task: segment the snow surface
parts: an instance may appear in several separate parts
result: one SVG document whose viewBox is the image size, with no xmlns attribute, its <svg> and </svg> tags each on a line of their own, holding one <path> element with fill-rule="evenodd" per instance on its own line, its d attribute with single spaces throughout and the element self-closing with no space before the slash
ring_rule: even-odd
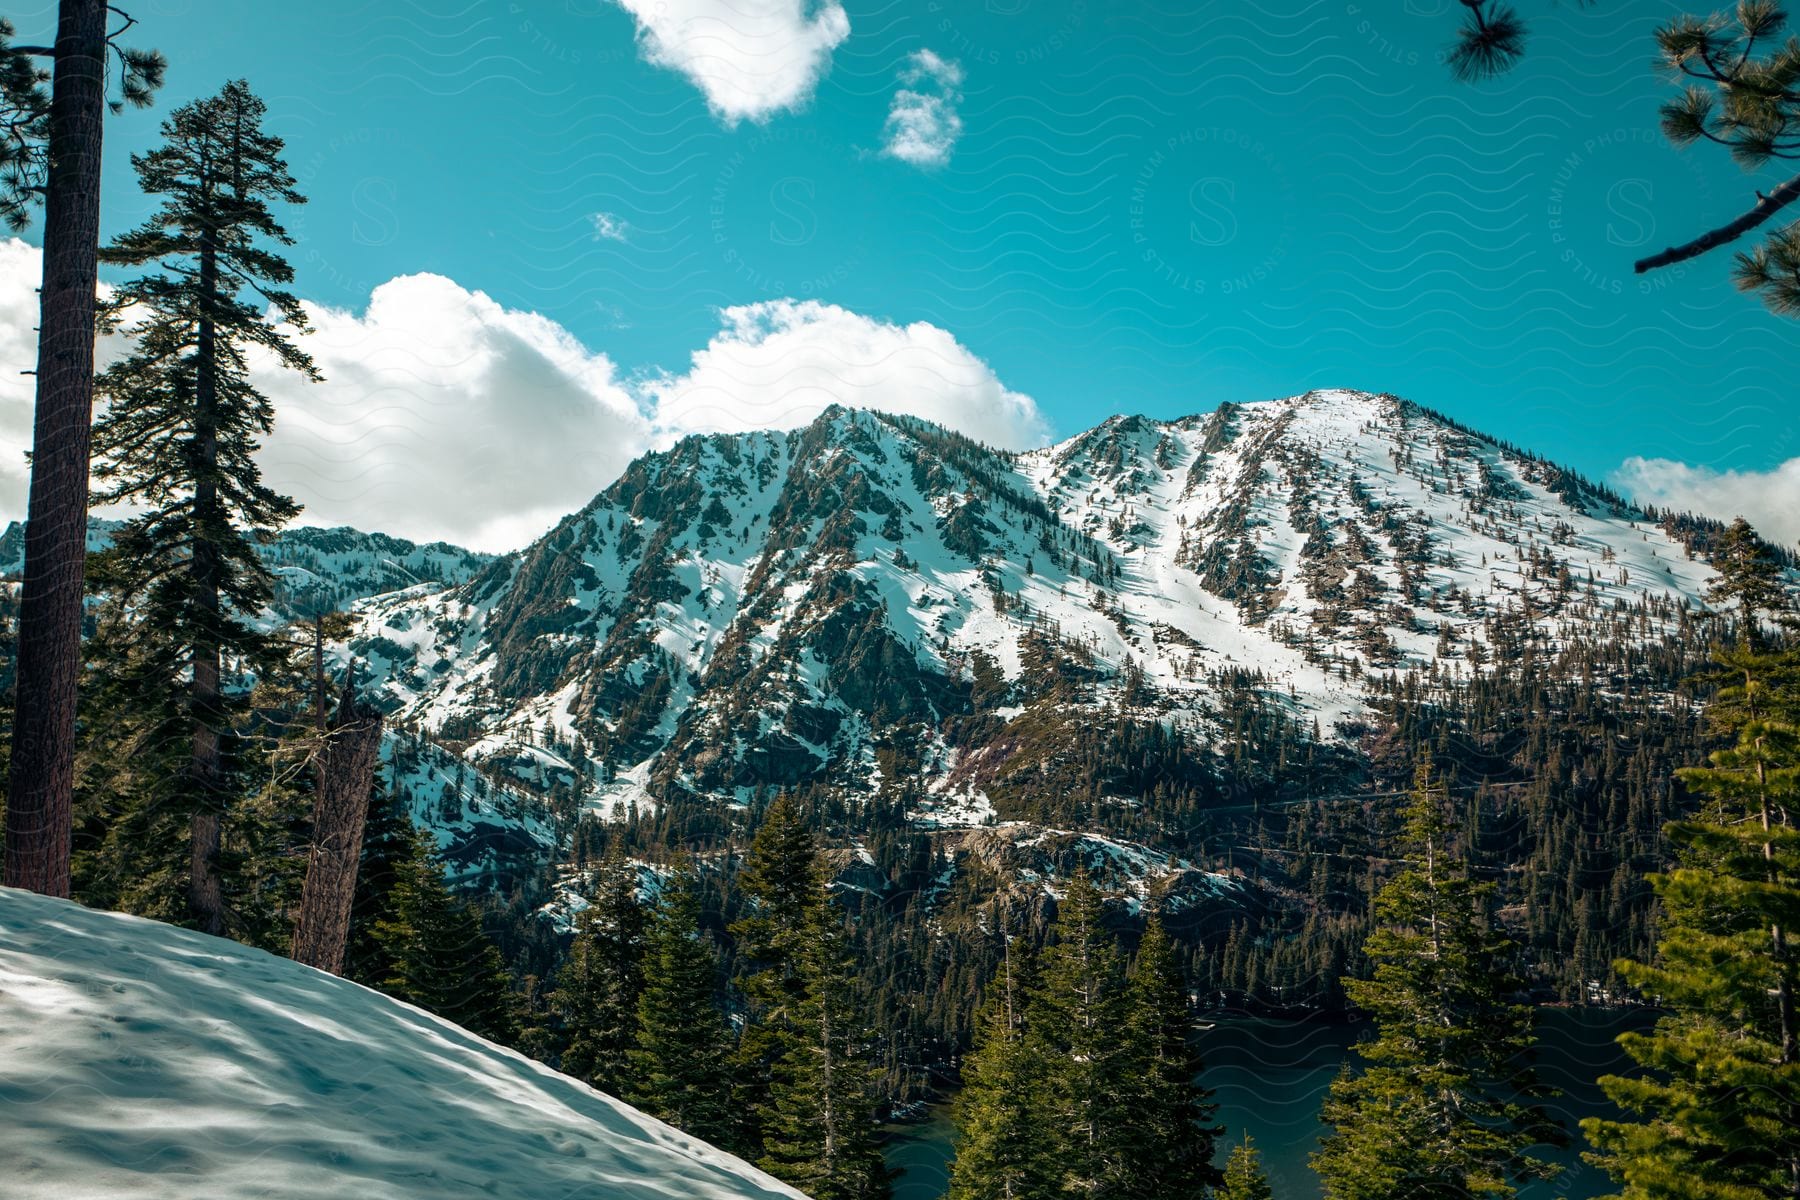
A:
<svg viewBox="0 0 1800 1200">
<path fill-rule="evenodd" d="M 1468 680 L 1528 634 L 1533 653 L 1551 657 L 1584 642 L 1676 636 L 1704 611 L 1711 567 L 1645 513 L 1559 470 L 1388 395 L 1325 389 L 1172 421 L 1119 416 L 1056 446 L 1014 454 L 973 446 L 918 422 L 834 409 L 805 430 L 690 439 L 644 460 L 522 557 L 559 571 L 372 597 L 357 605 L 359 667 L 400 725 L 453 742 L 466 762 L 526 791 L 553 778 L 601 820 L 651 808 L 673 786 L 734 806 L 753 798 L 755 771 L 717 767 L 778 753 L 786 775 L 823 779 L 873 798 L 892 786 L 879 767 L 869 701 L 845 693 L 828 631 L 851 589 L 920 670 L 969 682 L 989 662 L 1013 694 L 988 697 L 1008 725 L 1027 713 L 1027 659 L 1050 638 L 1090 676 L 1064 708 L 1158 722 L 1203 747 L 1227 734 L 1221 707 L 1243 690 L 1325 739 L 1354 735 L 1378 686 L 1409 670 Z M 911 816 L 921 828 L 980 828 L 997 817 L 975 755 L 1003 750 L 951 741 L 941 723 L 920 718 L 914 731 L 924 763 Z M 498 658 L 518 649 L 488 629 L 491 616 L 518 613 L 523 599 L 558 601 L 566 610 L 535 643 L 568 654 L 547 678 L 506 690 L 496 682 Z M 630 692 L 655 671 L 668 691 L 653 719 L 604 751 L 605 768 L 582 777 L 541 743 L 547 725 L 564 741 L 617 734 Z"/>
<path fill-rule="evenodd" d="M 0 1192 L 12 1200 L 102 1196 L 186 1200 L 264 1197 L 376 1200 L 475 1196 L 623 1200 L 795 1200 L 800 1194 L 744 1163 L 583 1085 L 413 1007 L 291 961 L 192 931 L 9 889 L 0 889 L 0 1159 L 7 1166 Z"/>
</svg>

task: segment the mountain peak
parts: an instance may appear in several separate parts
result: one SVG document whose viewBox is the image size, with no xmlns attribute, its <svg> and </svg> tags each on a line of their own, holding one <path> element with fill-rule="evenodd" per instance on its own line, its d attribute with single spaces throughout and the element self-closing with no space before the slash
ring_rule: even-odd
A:
<svg viewBox="0 0 1800 1200">
<path fill-rule="evenodd" d="M 397 714 L 539 789 L 573 789 L 603 813 L 686 794 L 741 802 L 758 788 L 835 780 L 876 796 L 895 778 L 929 781 L 910 806 L 979 816 L 1016 787 L 1019 743 L 1072 736 L 1069 713 L 1124 714 L 1171 728 L 1207 730 L 1246 688 L 1281 719 L 1323 734 L 1362 717 L 1379 678 L 1407 670 L 1468 677 L 1502 656 L 1556 655 L 1630 625 L 1643 636 L 1674 636 L 1701 608 L 1709 569 L 1680 541 L 1601 488 L 1391 395 L 1323 389 L 1171 421 L 1122 416 L 1045 449 L 1002 453 L 925 421 L 833 405 L 800 430 L 691 439 L 635 463 L 589 506 L 509 564 L 457 589 L 369 602 L 353 647 Z"/>
</svg>

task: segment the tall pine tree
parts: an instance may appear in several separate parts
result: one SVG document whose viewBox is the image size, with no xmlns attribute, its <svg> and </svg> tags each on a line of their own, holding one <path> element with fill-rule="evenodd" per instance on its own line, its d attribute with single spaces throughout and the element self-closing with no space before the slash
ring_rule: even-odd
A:
<svg viewBox="0 0 1800 1200">
<path fill-rule="evenodd" d="M 793 1030 L 772 1073 L 770 1103 L 762 1123 L 763 1153 L 758 1165 L 816 1200 L 882 1200 L 891 1194 L 891 1175 L 883 1161 L 877 1136 L 874 1084 L 869 1058 L 869 1035 L 855 983 L 855 961 L 837 908 L 821 902 L 810 911 L 797 963 L 804 990 L 794 1013 Z"/>
<path fill-rule="evenodd" d="M 963 1064 L 963 1086 L 956 1098 L 954 1111 L 958 1135 L 948 1194 L 949 1200 L 1024 1200 L 1054 1194 L 1058 1176 L 1052 1156 L 1055 1147 L 1037 1103 L 1042 1087 L 1040 1064 L 1027 1037 L 1028 1008 L 1035 991 L 1035 969 L 1031 950 L 1023 938 L 1005 932 L 1000 970 L 990 985 L 975 1029 L 973 1049 Z"/>
<path fill-rule="evenodd" d="M 1220 1128 L 1212 1121 L 1216 1108 L 1208 1091 L 1199 1082 L 1202 1065 L 1195 1046 L 1195 1018 L 1185 973 L 1159 918 L 1153 914 L 1141 939 L 1126 996 L 1127 1119 L 1121 1131 L 1129 1141 L 1122 1180 L 1110 1195 L 1155 1200 L 1201 1200 L 1222 1177 L 1212 1161 Z"/>
<path fill-rule="evenodd" d="M 83 659 L 81 644 L 95 354 L 97 261 L 103 133 L 109 57 L 118 55 L 123 101 L 142 107 L 161 84 L 165 63 L 158 53 L 120 49 L 112 40 L 133 24 L 108 33 L 109 19 L 119 11 L 104 0 L 60 0 L 54 46 L 23 46 L 11 41 L 11 26 L 0 21 L 0 217 L 15 229 L 23 225 L 30 205 L 41 199 L 45 208 L 31 471 L 17 635 L 15 696 L 1 883 L 63 897 L 70 894 L 72 806 L 78 683 Z M 48 58 L 54 63 L 49 95 L 32 60 Z"/>
<path fill-rule="evenodd" d="M 639 869 L 614 848 L 602 863 L 591 903 L 578 915 L 574 940 L 557 976 L 551 1003 L 569 1040 L 561 1056 L 561 1070 L 609 1094 L 623 1095 L 627 1079 L 627 1056 L 637 1044 L 639 1001 L 644 989 L 644 960 L 647 946 L 648 914 L 639 896 Z"/>
<path fill-rule="evenodd" d="M 254 544 L 298 513 L 295 503 L 264 485 L 254 455 L 273 422 L 273 407 L 250 381 L 249 356 L 257 351 L 310 380 L 318 377 L 311 360 L 289 338 L 306 324 L 298 300 L 284 289 L 294 274 L 277 249 L 292 243 L 270 206 L 303 202 L 282 158 L 283 142 L 261 130 L 266 106 L 239 80 L 215 96 L 182 106 L 164 123 L 164 145 L 132 159 L 144 191 L 163 200 L 152 218 L 102 251 L 104 262 L 155 269 L 120 286 L 115 309 L 129 314 L 130 352 L 98 378 L 108 408 L 94 428 L 96 503 L 127 504 L 141 509 L 117 534 L 99 584 L 129 607 L 125 686 L 162 735 L 184 744 L 183 764 L 166 801 L 180 806 L 188 822 L 187 889 L 191 920 L 200 928 L 219 934 L 228 923 L 221 859 L 223 816 L 241 786 L 235 740 L 244 697 L 229 676 L 235 670 L 256 670 L 280 654 L 281 642 L 252 621 L 271 599 L 273 581 Z"/>
<path fill-rule="evenodd" d="M 382 991 L 434 1013 L 480 1035 L 503 1043 L 511 1040 L 515 1031 L 512 994 L 500 953 L 485 932 L 477 907 L 451 893 L 447 887 L 432 835 L 420 829 L 412 834 L 410 852 L 396 867 L 390 909 L 376 923 L 374 935 L 391 966 L 389 975 L 378 985 Z"/>
<path fill-rule="evenodd" d="M 1374 1022 L 1374 1038 L 1356 1047 L 1367 1064 L 1359 1073 L 1347 1069 L 1331 1086 L 1322 1119 L 1335 1128 L 1312 1158 L 1329 1200 L 1498 1200 L 1516 1195 L 1520 1182 L 1553 1177 L 1559 1167 L 1527 1152 L 1536 1144 L 1566 1139 L 1535 1099 L 1544 1094 L 1525 1059 L 1532 1043 L 1531 1010 L 1511 998 L 1521 988 L 1509 966 L 1516 949 L 1489 912 L 1492 888 L 1475 882 L 1450 851 L 1446 792 L 1422 763 L 1406 815 L 1407 865 L 1380 890 L 1373 905 L 1378 926 L 1365 943 L 1374 976 L 1346 982 L 1351 1001 Z"/>
<path fill-rule="evenodd" d="M 879 1155 L 866 1033 L 849 948 L 838 911 L 828 903 L 814 839 L 792 799 L 782 795 L 766 811 L 739 882 L 749 908 L 731 928 L 751 969 L 743 983 L 749 1017 L 739 1048 L 739 1086 L 748 1123 L 740 1148 L 771 1174 L 821 1200 L 879 1200 L 890 1193 L 890 1179 Z"/>
<path fill-rule="evenodd" d="M 779 1063 L 798 1034 L 799 1009 L 805 999 L 806 981 L 802 967 L 804 943 L 814 910 L 824 902 L 815 842 L 792 798 L 782 794 L 765 810 L 738 882 L 746 910 L 731 927 L 740 963 L 747 969 L 740 980 L 747 1017 L 738 1047 L 739 1110 L 746 1124 L 736 1151 L 753 1160 L 761 1156 L 762 1124 L 771 1114 L 773 1080 Z"/>
<path fill-rule="evenodd" d="M 1739 639 L 1742 644 L 1754 646 L 1760 639 L 1760 620 L 1764 615 L 1780 616 L 1786 613 L 1788 602 L 1781 565 L 1770 548 L 1743 517 L 1738 517 L 1720 537 L 1710 556 L 1710 562 L 1720 574 L 1711 581 L 1706 595 L 1709 603 L 1736 609 L 1739 617 Z"/>
<path fill-rule="evenodd" d="M 415 854 L 414 830 L 406 792 L 391 782 L 373 794 L 360 851 L 356 893 L 352 903 L 350 933 L 343 974 L 358 983 L 377 988 L 397 970 L 388 946 L 377 932 L 383 923 L 391 920 L 395 911 L 395 893 Z"/>
<path fill-rule="evenodd" d="M 1653 961 L 1618 963 L 1621 976 L 1665 1010 L 1652 1032 L 1621 1036 L 1622 1047 L 1648 1073 L 1600 1080 L 1609 1098 L 1640 1120 L 1588 1119 L 1582 1127 L 1597 1151 L 1589 1157 L 1612 1173 L 1625 1200 L 1764 1200 L 1800 1198 L 1800 961 L 1793 949 L 1793 932 L 1800 924 L 1800 653 L 1789 650 L 1758 650 L 1742 643 L 1720 654 L 1729 681 L 1710 710 L 1716 722 L 1735 737 L 1733 744 L 1712 754 L 1710 765 L 1679 772 L 1690 789 L 1706 799 L 1701 813 L 1668 829 L 1678 854 L 1673 869 L 1652 880 L 1664 911 Z M 1761 573 L 1725 571 L 1718 590 L 1749 616 L 1760 605 L 1779 612 Z"/>
<path fill-rule="evenodd" d="M 1043 956 L 1040 984 L 1027 1019 L 1030 1048 L 1042 1073 L 1042 1118 L 1053 1139 L 1052 1154 L 1061 1194 L 1078 1197 L 1108 1196 L 1126 1180 L 1136 1165 L 1128 1125 L 1138 1085 L 1125 1031 L 1127 1015 L 1124 962 L 1115 939 L 1104 925 L 1102 899 L 1084 869 L 1071 876 Z"/>
<path fill-rule="evenodd" d="M 1043 1196 L 1105 1197 L 1112 1200 L 1202 1200 L 1221 1177 L 1212 1163 L 1216 1136 L 1210 1093 L 1200 1084 L 1190 992 L 1173 945 L 1157 919 L 1151 917 L 1129 975 L 1115 939 L 1104 925 L 1101 897 L 1084 870 L 1074 873 L 1059 908 L 1040 972 L 1029 952 L 1010 938 L 981 1014 L 956 1111 L 960 1138 L 951 1178 L 952 1200 L 1015 1200 Z"/>
<path fill-rule="evenodd" d="M 701 907 L 697 885 L 691 873 L 684 872 L 667 882 L 650 934 L 644 966 L 644 984 L 637 1008 L 636 1046 L 630 1051 L 630 1100 L 646 1112 L 712 1144 L 729 1147 L 737 1140 L 738 1123 L 733 1110 L 732 1034 L 717 1001 L 718 958 L 700 923 Z"/>
</svg>

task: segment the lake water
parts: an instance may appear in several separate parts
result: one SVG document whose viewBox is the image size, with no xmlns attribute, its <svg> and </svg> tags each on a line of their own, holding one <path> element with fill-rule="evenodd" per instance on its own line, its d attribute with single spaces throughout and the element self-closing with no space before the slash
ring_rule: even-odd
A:
<svg viewBox="0 0 1800 1200">
<path fill-rule="evenodd" d="M 1248 1130 L 1261 1151 L 1277 1200 L 1318 1200 L 1322 1190 L 1306 1163 L 1324 1129 L 1316 1119 L 1325 1091 L 1351 1053 L 1361 1028 L 1332 1020 L 1222 1019 L 1202 1036 L 1206 1082 L 1214 1089 L 1227 1147 Z M 1524 1200 L 1590 1200 L 1611 1190 L 1608 1177 L 1578 1159 L 1583 1144 L 1576 1124 L 1581 1117 L 1614 1113 L 1594 1082 L 1602 1074 L 1626 1071 L 1631 1065 L 1613 1042 L 1618 1033 L 1647 1026 L 1648 1014 L 1546 1008 L 1538 1013 L 1539 1077 L 1564 1093 L 1548 1106 L 1572 1133 L 1572 1146 L 1552 1156 L 1569 1167 L 1557 1181 L 1522 1190 Z M 939 1200 L 947 1189 L 949 1164 L 954 1155 L 954 1130 L 944 1105 L 927 1121 L 895 1128 L 888 1149 L 889 1165 L 906 1169 L 895 1187 L 895 1200 Z"/>
</svg>

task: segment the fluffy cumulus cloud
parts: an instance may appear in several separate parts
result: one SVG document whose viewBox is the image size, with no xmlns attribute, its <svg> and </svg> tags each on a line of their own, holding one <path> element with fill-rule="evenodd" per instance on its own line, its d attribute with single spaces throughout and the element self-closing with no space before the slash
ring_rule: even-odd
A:
<svg viewBox="0 0 1800 1200">
<path fill-rule="evenodd" d="M 276 427 L 259 457 L 268 482 L 304 503 L 303 524 L 347 524 L 421 540 L 442 539 L 493 551 L 520 548 L 610 483 L 637 454 L 687 433 L 796 427 L 833 403 L 915 414 L 1008 448 L 1042 444 L 1048 430 L 1033 400 L 1003 387 L 990 368 L 947 332 L 927 323 L 896 325 L 816 302 L 781 300 L 724 310 L 721 329 L 681 373 L 624 379 L 610 360 L 543 315 L 513 310 L 439 275 L 412 275 L 379 286 L 362 312 L 307 305 L 313 331 L 299 339 L 326 378 L 312 385 L 264 360 L 253 362 L 254 377 L 276 406 Z M 37 250 L 17 240 L 0 240 L 0 522 L 24 516 L 32 404 L 30 369 L 35 358 Z"/>
<path fill-rule="evenodd" d="M 589 351 L 558 324 L 537 314 L 510 310 L 439 275 L 399 277 L 377 287 L 363 313 L 307 306 L 314 332 L 301 339 L 328 382 L 313 386 L 286 372 L 264 371 L 261 380 L 278 407 L 277 430 L 261 457 L 269 482 L 306 502 L 308 523 L 360 525 L 420 539 L 441 538 L 488 549 L 515 548 L 591 498 L 648 444 L 648 427 L 607 356 Z"/>
<path fill-rule="evenodd" d="M 892 99 L 884 130 L 883 154 L 921 167 L 934 168 L 946 165 L 964 126 L 956 108 L 962 98 L 960 91 L 964 76 L 959 63 L 946 60 L 926 48 L 909 55 L 899 74 L 900 86 Z"/>
<path fill-rule="evenodd" d="M 1720 471 L 1670 460 L 1635 457 L 1628 459 L 1614 476 L 1614 483 L 1640 503 L 1695 512 L 1728 522 L 1742 515 L 1765 537 L 1792 548 L 1800 543 L 1800 458 L 1791 459 L 1767 471 Z"/>
<path fill-rule="evenodd" d="M 396 278 L 376 289 L 363 314 L 307 305 L 314 332 L 299 339 L 324 374 L 325 382 L 311 385 L 265 361 L 254 365 L 256 381 L 277 405 L 276 430 L 259 457 L 269 483 L 304 503 L 303 524 L 349 524 L 423 540 L 443 539 L 487 549 L 516 549 L 590 498 L 650 443 L 649 427 L 607 358 L 586 349 L 555 323 L 536 314 L 506 310 L 490 298 L 435 275 Z M 0 242 L 0 521 L 23 517 L 33 401 L 30 378 L 17 374 L 35 359 L 37 249 L 15 239 Z"/>
<path fill-rule="evenodd" d="M 24 516 L 28 476 L 25 457 L 31 441 L 33 406 L 33 378 L 23 373 L 35 368 L 38 311 L 35 287 L 41 275 L 40 252 L 17 238 L 0 239 L 0 523 Z"/>
<path fill-rule="evenodd" d="M 848 16 L 838 0 L 616 0 L 636 19 L 640 49 L 647 61 L 683 73 L 702 91 L 711 110 L 729 126 L 742 120 L 763 121 L 777 113 L 804 105 L 829 67 L 832 53 L 851 31 Z"/>
<path fill-rule="evenodd" d="M 1043 443 L 1048 429 L 1033 399 L 1004 387 L 989 366 L 941 328 L 922 322 L 899 326 L 816 301 L 781 300 L 724 309 L 721 330 L 693 359 L 685 374 L 656 378 L 643 386 L 658 428 L 674 433 L 797 427 L 833 403 L 921 416 L 995 445 L 1019 448 Z"/>
</svg>

